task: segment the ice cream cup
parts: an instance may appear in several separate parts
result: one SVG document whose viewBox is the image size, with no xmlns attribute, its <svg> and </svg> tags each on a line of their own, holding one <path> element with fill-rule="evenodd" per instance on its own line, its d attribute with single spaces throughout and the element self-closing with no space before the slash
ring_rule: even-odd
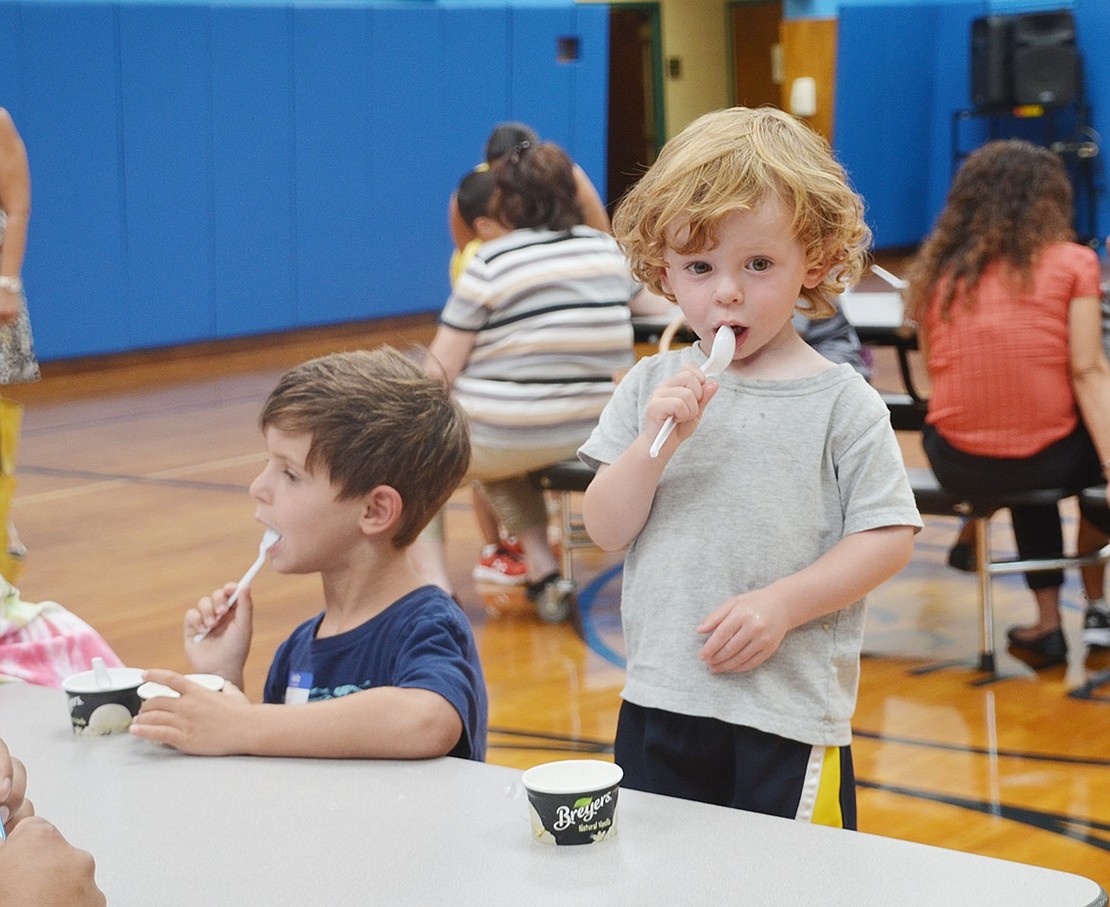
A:
<svg viewBox="0 0 1110 907">
<path fill-rule="evenodd" d="M 180 694 L 176 691 L 162 684 L 154 682 L 145 682 L 138 689 L 138 694 L 141 699 L 145 700 L 160 696 L 172 698 L 177 698 Z M 198 684 L 212 691 L 218 691 L 223 688 L 225 681 L 223 677 L 215 674 L 185 674 L 185 679 Z"/>
<path fill-rule="evenodd" d="M 599 760 L 564 760 L 538 765 L 524 772 L 522 780 L 528 795 L 533 837 L 544 843 L 559 845 L 575 845 L 599 842 L 614 837 L 617 830 L 616 808 L 620 781 L 623 775 L 621 768 L 613 763 Z"/>
<path fill-rule="evenodd" d="M 141 700 L 137 691 L 142 682 L 142 669 L 123 667 L 101 669 L 107 673 L 107 684 L 102 684 L 103 672 L 98 680 L 97 672 L 91 670 L 70 675 L 64 679 L 62 685 L 67 697 L 72 729 L 76 735 L 101 736 L 126 731 L 141 707 Z"/>
</svg>

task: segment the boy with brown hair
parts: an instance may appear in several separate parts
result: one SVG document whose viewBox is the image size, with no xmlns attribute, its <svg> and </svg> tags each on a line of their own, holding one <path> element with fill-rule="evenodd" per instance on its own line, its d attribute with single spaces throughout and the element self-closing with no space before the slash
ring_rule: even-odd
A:
<svg viewBox="0 0 1110 907">
<path fill-rule="evenodd" d="M 222 692 L 212 692 L 170 671 L 150 670 L 146 675 L 181 694 L 148 700 L 130 729 L 135 736 L 168 744 L 187 753 L 380 758 L 424 758 L 447 755 L 484 760 L 488 709 L 483 675 L 469 622 L 455 601 L 440 588 L 426 583 L 410 562 L 407 548 L 457 487 L 468 466 L 470 449 L 466 418 L 443 385 L 395 350 L 385 347 L 369 352 L 340 353 L 311 360 L 287 372 L 270 395 L 259 418 L 270 458 L 249 489 L 257 504 L 256 519 L 282 536 L 269 551 L 273 568 L 280 573 L 321 573 L 325 610 L 299 626 L 274 655 L 261 704 L 252 704 L 240 689 L 250 643 L 253 600 L 246 586 L 231 610 L 227 603 L 237 584 L 226 584 L 185 614 L 185 651 L 196 671 L 219 674 L 228 681 Z"/>
</svg>

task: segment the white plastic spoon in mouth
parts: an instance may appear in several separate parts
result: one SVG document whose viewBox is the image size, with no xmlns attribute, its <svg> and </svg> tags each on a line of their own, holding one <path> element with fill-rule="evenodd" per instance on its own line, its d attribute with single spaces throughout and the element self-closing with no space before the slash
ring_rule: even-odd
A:
<svg viewBox="0 0 1110 907">
<path fill-rule="evenodd" d="M 714 377 L 725 370 L 735 354 L 736 339 L 732 327 L 723 324 L 716 332 L 708 358 L 702 366 L 702 370 L 707 378 Z M 649 457 L 657 458 L 662 446 L 673 431 L 675 424 L 673 416 L 667 419 L 663 425 L 649 450 Z"/>
<path fill-rule="evenodd" d="M 239 581 L 227 604 L 227 609 L 224 614 L 225 619 L 238 599 L 240 592 L 253 580 L 264 564 L 267 552 L 281 537 L 273 528 L 267 528 L 260 543 L 258 556 L 254 562 Z M 214 627 L 208 627 L 197 633 L 193 638 L 193 643 L 198 643 L 204 639 Z"/>
</svg>

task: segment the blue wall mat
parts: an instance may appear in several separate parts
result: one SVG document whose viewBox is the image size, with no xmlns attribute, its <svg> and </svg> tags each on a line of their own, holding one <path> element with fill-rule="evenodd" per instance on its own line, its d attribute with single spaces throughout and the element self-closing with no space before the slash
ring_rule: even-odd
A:
<svg viewBox="0 0 1110 907">
<path fill-rule="evenodd" d="M 444 91 L 439 77 L 442 55 L 442 19 L 437 8 L 371 10 L 371 181 L 373 188 L 371 223 L 364 252 L 373 262 L 373 275 L 367 291 L 366 317 L 440 309 L 446 297 L 448 281 L 446 264 L 450 247 L 444 225 L 447 198 L 458 174 L 444 172 L 440 157 L 446 114 L 459 100 Z"/>
<path fill-rule="evenodd" d="M 213 244 L 217 333 L 221 337 L 294 327 L 293 177 L 292 8 L 261 6 L 246 7 L 211 7 L 212 34 L 211 83 L 213 119 Z"/>
<path fill-rule="evenodd" d="M 1075 113 L 1063 108 L 1045 117 L 1023 121 L 1008 117 L 965 116 L 953 123 L 953 114 L 970 109 L 970 22 L 985 13 L 1004 14 L 1049 8 L 1044 5 L 996 2 L 965 2 L 840 4 L 836 147 L 869 205 L 869 217 L 879 247 L 915 244 L 928 232 L 941 208 L 959 157 L 992 138 L 1015 136 L 1042 143 L 1076 135 Z M 1110 33 L 1110 4 L 1090 0 L 1076 4 L 1061 2 L 1051 8 L 1075 8 L 1079 49 L 1085 66 L 1087 93 L 1095 129 L 1109 99 L 1110 62 L 1103 48 Z M 1103 237 L 1110 227 L 1103 154 L 1094 160 L 1095 238 Z M 1073 158 L 1066 158 L 1077 190 L 1077 229 L 1083 239 L 1092 232 L 1088 205 L 1093 194 Z"/>
<path fill-rule="evenodd" d="M 573 96 L 575 65 L 558 63 L 556 59 L 557 41 L 560 36 L 578 36 L 577 20 L 573 8 L 514 10 L 512 18 L 511 51 L 512 83 L 510 89 L 512 119 L 527 122 L 535 128 L 542 139 L 559 143 L 576 160 L 578 153 L 571 125 L 572 109 L 567 100 Z"/>
<path fill-rule="evenodd" d="M 572 69 L 572 86 L 571 141 L 576 162 L 586 171 L 606 202 L 613 201 L 605 198 L 607 167 L 609 31 L 609 11 L 607 6 L 582 4 L 575 7 L 576 31 L 581 37 L 581 55 L 578 63 L 568 64 Z"/>
<path fill-rule="evenodd" d="M 925 200 L 929 183 L 933 125 L 933 87 L 935 76 L 936 8 L 858 7 L 842 9 L 838 29 L 838 54 L 835 147 L 856 188 L 864 197 L 877 248 L 917 243 L 929 223 Z"/>
<path fill-rule="evenodd" d="M 208 102 L 209 11 L 203 7 L 155 7 L 127 3 L 119 7 L 120 36 L 121 108 L 125 177 L 126 233 L 128 276 L 129 346 L 146 347 L 179 343 L 215 334 L 212 269 L 211 154 L 211 112 Z"/>
<path fill-rule="evenodd" d="M 370 167 L 371 143 L 375 125 L 370 102 L 370 17 L 366 8 L 326 8 L 299 6 L 294 8 L 295 159 L 297 324 L 317 324 L 367 318 L 369 292 L 381 263 L 378 252 L 368 244 L 374 216 Z"/>
<path fill-rule="evenodd" d="M 301 326 L 440 309 L 448 292 L 446 201 L 462 173 L 479 161 L 489 129 L 502 119 L 523 119 L 565 146 L 599 184 L 604 170 L 607 10 L 603 7 L 495 4 L 487 7 L 356 2 L 328 6 L 171 0 L 163 3 L 39 2 L 0 3 L 0 54 L 17 63 L 0 102 L 13 110 L 31 156 L 35 201 L 25 272 L 40 355 L 43 361 L 282 330 Z M 555 60 L 558 36 L 580 37 L 580 60 L 568 63 Z"/>
<path fill-rule="evenodd" d="M 12 114 L 18 129 L 20 122 L 17 115 L 21 113 L 23 86 L 23 67 L 21 43 L 19 39 L 21 18 L 21 6 L 16 4 L 0 4 L 0 61 L 4 61 L 4 74 L 0 82 L 0 106 L 5 107 Z"/>
<path fill-rule="evenodd" d="M 510 89 L 512 74 L 509 50 L 510 12 L 505 8 L 482 10 L 450 8 L 442 10 L 442 58 L 440 65 L 443 93 L 443 131 L 440 137 L 442 165 L 450 182 L 448 196 L 464 173 L 482 160 L 485 143 L 491 128 L 496 124 L 510 119 Z M 447 199 L 445 195 L 442 205 L 441 223 L 447 237 L 446 219 Z"/>
<path fill-rule="evenodd" d="M 126 309 L 121 142 L 118 112 L 118 28 L 116 7 L 101 5 L 26 5 L 21 8 L 21 23 L 24 97 L 18 125 L 31 154 L 33 205 L 29 252 L 25 270 L 37 349 L 43 358 L 120 350 L 128 345 L 130 313 Z"/>
</svg>

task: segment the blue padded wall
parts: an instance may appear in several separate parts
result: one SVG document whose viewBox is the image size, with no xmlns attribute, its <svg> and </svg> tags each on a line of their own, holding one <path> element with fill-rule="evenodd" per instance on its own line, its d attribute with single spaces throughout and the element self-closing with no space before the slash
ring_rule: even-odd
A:
<svg viewBox="0 0 1110 907">
<path fill-rule="evenodd" d="M 212 169 L 213 226 L 216 335 L 225 336 L 287 328 L 295 326 L 293 178 L 292 11 L 289 7 L 261 5 L 252 7 L 214 6 L 211 10 Z"/>
<path fill-rule="evenodd" d="M 372 289 L 375 310 L 399 312 L 438 310 L 446 299 L 448 242 L 445 224 L 447 200 L 458 174 L 442 174 L 441 151 L 448 107 L 452 100 L 465 100 L 465 93 L 445 90 L 440 78 L 442 19 L 439 9 L 429 7 L 404 10 L 372 10 L 370 104 L 374 122 L 371 162 L 374 201 L 366 252 L 374 262 Z"/>
<path fill-rule="evenodd" d="M 370 102 L 370 14 L 365 8 L 353 7 L 336 9 L 299 6 L 294 9 L 294 41 L 293 52 L 295 115 L 294 177 L 296 237 L 295 274 L 297 293 L 296 322 L 304 325 L 366 318 L 372 309 L 369 298 L 381 262 L 375 249 L 369 244 L 368 221 L 373 204 L 373 180 L 371 170 L 372 137 L 376 118 Z"/>
<path fill-rule="evenodd" d="M 62 350 L 69 356 L 128 348 L 131 322 L 140 315 L 127 307 L 124 222 L 117 7 L 102 5 L 27 5 L 20 8 L 20 26 L 23 92 L 21 105 L 12 111 L 32 162 L 33 208 L 25 276 L 38 348 L 46 359 Z"/>
<path fill-rule="evenodd" d="M 25 274 L 38 350 L 43 361 L 440 309 L 448 292 L 447 198 L 463 172 L 479 161 L 490 126 L 511 117 L 532 122 L 544 137 L 562 143 L 600 183 L 605 159 L 607 20 L 604 7 L 576 10 L 572 4 L 466 6 L 353 2 L 330 5 L 193 2 L 0 0 L 0 54 L 14 64 L 2 85 L 0 104 L 11 109 L 31 158 L 34 203 Z M 559 35 L 578 35 L 584 54 L 575 64 L 555 61 Z"/>
<path fill-rule="evenodd" d="M 993 137 L 1021 137 L 1040 143 L 1073 137 L 1075 126 L 1074 112 L 1062 109 L 1041 118 L 1025 120 L 972 116 L 957 121 L 954 137 L 953 113 L 970 109 L 970 22 L 987 12 L 1008 14 L 1046 6 L 997 2 L 987 10 L 983 2 L 842 4 L 839 11 L 835 149 L 868 203 L 868 218 L 880 248 L 916 244 L 930 229 L 941 208 L 959 157 Z M 1078 44 L 1084 67 L 1086 91 L 1095 130 L 1110 101 L 1110 61 L 1105 48 L 1110 36 L 1110 5 L 1100 0 L 1085 0 L 1074 5 Z M 1110 228 L 1110 213 L 1103 162 L 1108 148 L 1094 160 L 1095 239 L 1103 239 Z M 1073 158 L 1066 158 L 1077 190 L 1077 231 L 1087 233 L 1090 194 Z"/>
<path fill-rule="evenodd" d="M 567 140 L 567 146 L 577 162 L 587 173 L 604 198 L 607 173 L 607 135 L 608 129 L 607 106 L 596 104 L 597 92 L 604 98 L 608 93 L 608 76 L 609 10 L 605 5 L 584 5 L 574 6 L 576 21 L 575 33 L 582 35 L 580 60 L 572 68 L 571 96 L 574 106 L 568 127 L 571 131 Z"/>
<path fill-rule="evenodd" d="M 202 7 L 157 8 L 128 5 L 119 8 L 120 24 L 121 113 L 125 174 L 125 240 L 127 252 L 128 320 L 127 345 L 137 347 L 182 342 L 212 334 L 215 328 L 212 256 L 212 213 L 210 206 L 212 120 L 208 92 L 196 87 L 208 85 L 209 11 Z M 38 305 L 35 301 L 35 326 L 38 330 Z M 34 174 L 44 173 L 36 159 Z"/>
<path fill-rule="evenodd" d="M 837 155 L 867 203 L 867 215 L 878 248 L 915 243 L 928 228 L 928 216 L 922 201 L 928 190 L 931 153 L 930 135 L 934 101 L 936 8 L 878 7 L 843 8 L 838 26 L 838 58 L 834 141 Z"/>
</svg>

